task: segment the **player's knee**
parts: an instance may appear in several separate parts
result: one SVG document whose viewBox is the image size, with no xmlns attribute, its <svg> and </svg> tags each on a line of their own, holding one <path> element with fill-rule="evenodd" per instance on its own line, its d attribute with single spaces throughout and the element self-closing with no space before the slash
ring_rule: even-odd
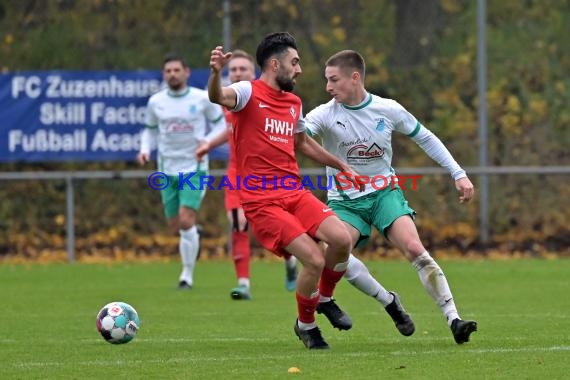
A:
<svg viewBox="0 0 570 380">
<path fill-rule="evenodd" d="M 228 217 L 230 221 L 232 228 L 233 231 L 240 232 L 246 232 L 248 229 L 248 222 L 242 212 L 240 213 L 238 209 L 233 209 L 228 213 Z"/>
<path fill-rule="evenodd" d="M 427 250 L 425 248 L 423 245 L 419 240 L 413 239 L 405 243 L 404 249 L 408 252 L 410 256 L 414 258 L 417 257 Z"/>
<path fill-rule="evenodd" d="M 315 252 L 315 254 L 311 255 L 303 261 L 303 265 L 304 269 L 314 274 L 319 277 L 323 270 L 325 266 L 325 260 L 323 255 L 319 252 Z"/>
<path fill-rule="evenodd" d="M 350 252 L 352 247 L 352 241 L 351 237 L 349 233 L 345 228 L 341 232 L 340 230 L 328 244 L 334 246 L 336 251 L 346 253 Z"/>
<path fill-rule="evenodd" d="M 187 220 L 181 219 L 179 223 L 179 229 L 186 230 L 192 228 L 194 224 L 193 223 L 191 220 Z"/>
<path fill-rule="evenodd" d="M 245 220 L 240 220 L 238 224 L 238 231 L 241 232 L 247 232 L 248 228 L 248 224 L 247 220 L 243 219 Z"/>
</svg>

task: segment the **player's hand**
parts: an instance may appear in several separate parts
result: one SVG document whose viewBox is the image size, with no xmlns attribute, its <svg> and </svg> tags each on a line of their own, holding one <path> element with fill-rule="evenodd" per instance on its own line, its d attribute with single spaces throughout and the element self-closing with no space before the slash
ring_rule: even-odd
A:
<svg viewBox="0 0 570 380">
<path fill-rule="evenodd" d="M 464 177 L 455 181 L 455 184 L 456 188 L 460 194 L 459 199 L 460 203 L 464 203 L 467 202 L 473 198 L 474 194 L 474 187 L 468 177 Z"/>
<path fill-rule="evenodd" d="M 360 193 L 361 192 L 365 191 L 365 183 L 367 182 L 363 182 L 362 179 L 366 177 L 364 177 L 359 174 L 351 167 L 347 165 L 344 169 L 343 171 L 349 180 L 352 182 L 356 189 L 358 189 Z"/>
<path fill-rule="evenodd" d="M 210 148 L 210 143 L 207 141 L 204 140 L 200 142 L 200 144 L 196 150 L 196 156 L 198 160 L 201 160 L 205 154 L 206 155 L 209 152 Z"/>
<path fill-rule="evenodd" d="M 232 55 L 232 52 L 224 53 L 222 46 L 218 46 L 213 50 L 211 51 L 210 66 L 211 70 L 217 73 L 221 72 L 223 67 L 228 61 Z"/>
<path fill-rule="evenodd" d="M 141 152 L 139 154 L 138 152 L 136 159 L 139 164 L 139 165 L 144 166 L 150 159 L 150 154 Z"/>
</svg>

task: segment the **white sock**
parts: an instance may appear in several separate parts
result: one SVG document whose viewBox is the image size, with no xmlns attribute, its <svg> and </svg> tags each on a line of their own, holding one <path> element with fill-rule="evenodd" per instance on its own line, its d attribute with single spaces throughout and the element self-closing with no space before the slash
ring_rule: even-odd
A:
<svg viewBox="0 0 570 380">
<path fill-rule="evenodd" d="M 180 235 L 180 241 L 179 246 L 183 269 L 178 280 L 182 281 L 186 281 L 188 284 L 193 285 L 193 274 L 197 256 L 199 249 L 199 236 L 195 225 L 189 229 L 179 231 Z"/>
<path fill-rule="evenodd" d="M 352 254 L 350 254 L 347 269 L 344 275 L 348 282 L 365 294 L 374 298 L 380 302 L 385 307 L 391 303 L 394 299 L 393 295 L 386 290 L 370 273 L 365 264 Z"/>
<path fill-rule="evenodd" d="M 287 268 L 291 269 L 297 266 L 297 260 L 295 256 L 290 256 L 286 261 L 285 259 L 285 264 Z"/>
<path fill-rule="evenodd" d="M 243 287 L 250 288 L 250 282 L 249 278 L 238 278 L 238 286 Z"/>
<path fill-rule="evenodd" d="M 304 323 L 298 320 L 297 319 L 297 324 L 300 330 L 309 330 L 314 328 L 317 327 L 316 321 L 311 323 Z"/>
<path fill-rule="evenodd" d="M 444 274 L 439 266 L 426 250 L 412 262 L 413 267 L 417 270 L 421 282 L 428 293 L 434 300 L 446 318 L 448 325 L 451 325 L 452 321 L 459 317 L 448 283 Z"/>
</svg>

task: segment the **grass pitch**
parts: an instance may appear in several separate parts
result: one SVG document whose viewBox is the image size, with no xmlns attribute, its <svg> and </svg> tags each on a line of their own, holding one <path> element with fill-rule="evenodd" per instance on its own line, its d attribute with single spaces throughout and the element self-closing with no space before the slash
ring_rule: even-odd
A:
<svg viewBox="0 0 570 380">
<path fill-rule="evenodd" d="M 388 289 L 398 291 L 417 325 L 413 337 L 401 337 L 378 302 L 359 292 L 343 280 L 335 292 L 338 303 L 353 317 L 353 330 L 342 332 L 332 329 L 322 315 L 316 317 L 331 350 L 314 352 L 305 349 L 292 331 L 296 310 L 294 295 L 284 289 L 284 265 L 279 262 L 253 262 L 252 267 L 253 301 L 232 301 L 228 294 L 235 281 L 231 262 L 198 262 L 193 291 L 175 290 L 179 263 L 97 265 L 93 264 L 0 265 L 0 293 L 3 309 L 0 315 L 0 379 L 85 379 L 90 378 L 177 379 L 469 379 L 568 379 L 570 348 L 570 307 L 569 286 L 570 260 L 555 260 L 479 261 L 441 261 L 463 319 L 476 319 L 480 328 L 466 345 L 456 345 L 442 315 L 422 287 L 415 272 L 407 262 L 367 262 L 371 271 Z M 111 345 L 101 338 L 95 328 L 96 312 L 109 301 L 124 301 L 136 307 L 142 321 L 139 335 L 128 345 Z M 298 367 L 302 373 L 288 374 L 289 367 Z"/>
</svg>

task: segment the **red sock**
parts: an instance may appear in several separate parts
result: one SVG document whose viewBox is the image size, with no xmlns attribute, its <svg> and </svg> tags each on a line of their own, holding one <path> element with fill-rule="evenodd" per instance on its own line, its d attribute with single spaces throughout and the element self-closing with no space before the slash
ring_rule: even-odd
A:
<svg viewBox="0 0 570 380">
<path fill-rule="evenodd" d="M 318 304 L 319 299 L 318 295 L 312 298 L 307 298 L 297 292 L 296 296 L 298 311 L 298 321 L 305 323 L 311 323 L 315 322 L 315 317 L 314 313 Z"/>
<path fill-rule="evenodd" d="M 338 272 L 331 269 L 325 267 L 321 275 L 319 285 L 319 291 L 321 296 L 328 297 L 332 297 L 336 285 L 344 275 L 345 271 Z"/>
<path fill-rule="evenodd" d="M 237 278 L 249 278 L 250 245 L 249 240 L 249 236 L 247 232 L 240 232 L 232 231 L 232 257 L 234 262 Z"/>
</svg>

